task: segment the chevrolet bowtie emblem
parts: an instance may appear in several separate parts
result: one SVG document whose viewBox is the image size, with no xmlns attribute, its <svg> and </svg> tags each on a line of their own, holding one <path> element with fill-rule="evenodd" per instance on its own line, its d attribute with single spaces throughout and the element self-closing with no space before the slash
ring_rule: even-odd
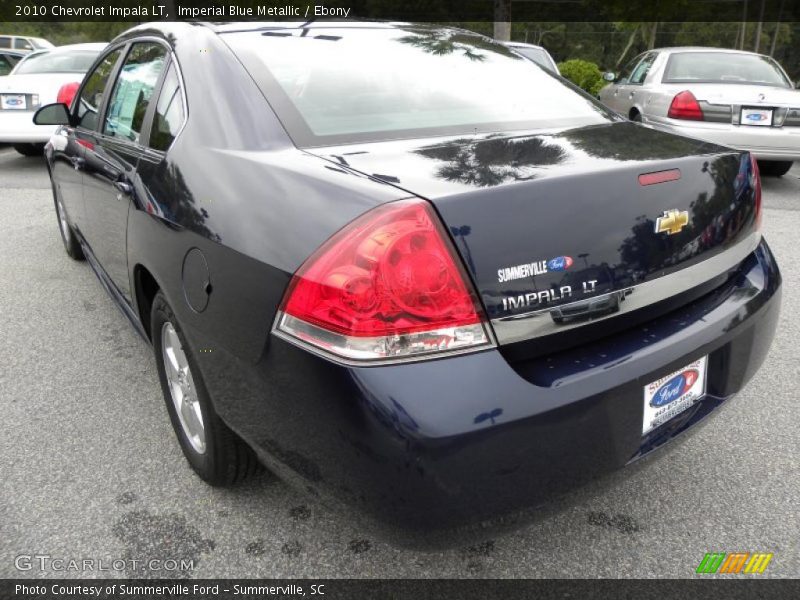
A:
<svg viewBox="0 0 800 600">
<path fill-rule="evenodd" d="M 655 232 L 660 233 L 665 232 L 671 235 L 678 234 L 689 222 L 688 211 L 680 211 L 676 209 L 672 209 L 670 210 L 664 211 L 663 216 L 658 217 L 655 226 Z"/>
</svg>

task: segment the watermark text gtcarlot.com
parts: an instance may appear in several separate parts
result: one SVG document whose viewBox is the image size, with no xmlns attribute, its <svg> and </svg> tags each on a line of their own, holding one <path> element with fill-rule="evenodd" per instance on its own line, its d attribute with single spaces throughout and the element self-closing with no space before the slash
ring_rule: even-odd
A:
<svg viewBox="0 0 800 600">
<path fill-rule="evenodd" d="M 22 554 L 15 557 L 14 563 L 16 570 L 21 571 L 73 572 L 158 571 L 172 572 L 194 570 L 194 560 L 178 558 L 155 559 L 149 558 L 140 559 L 128 558 L 73 558 L 55 557 L 44 554 Z"/>
</svg>

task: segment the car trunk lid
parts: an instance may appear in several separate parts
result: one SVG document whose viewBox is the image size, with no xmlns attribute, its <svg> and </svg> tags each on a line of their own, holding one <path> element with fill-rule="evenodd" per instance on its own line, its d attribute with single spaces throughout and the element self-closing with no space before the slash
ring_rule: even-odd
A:
<svg viewBox="0 0 800 600">
<path fill-rule="evenodd" d="M 623 303 L 636 304 L 631 294 L 639 285 L 686 270 L 692 281 L 676 282 L 675 290 L 701 284 L 711 277 L 707 270 L 689 270 L 747 239 L 751 245 L 755 221 L 750 159 L 744 153 L 626 123 L 525 136 L 397 141 L 312 150 L 343 166 L 431 200 L 445 223 L 473 279 L 502 344 L 551 334 L 618 313 Z M 546 315 L 545 326 L 525 327 L 527 317 Z M 670 286 L 662 286 L 658 295 L 670 295 Z"/>
</svg>

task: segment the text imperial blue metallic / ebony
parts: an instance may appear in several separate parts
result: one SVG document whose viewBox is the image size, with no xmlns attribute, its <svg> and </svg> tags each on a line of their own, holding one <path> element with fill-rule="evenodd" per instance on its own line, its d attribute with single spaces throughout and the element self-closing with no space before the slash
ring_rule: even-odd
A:
<svg viewBox="0 0 800 600">
<path fill-rule="evenodd" d="M 757 164 L 748 153 L 672 135 L 621 120 L 583 92 L 508 47 L 465 31 L 422 25 L 327 23 L 302 24 L 153 24 L 136 27 L 111 42 L 88 72 L 70 105 L 48 105 L 35 114 L 37 124 L 61 126 L 46 147 L 59 226 L 68 255 L 87 260 L 138 332 L 152 345 L 168 411 L 185 456 L 198 475 L 215 486 L 234 483 L 264 465 L 301 487 L 341 497 L 388 521 L 423 526 L 481 518 L 538 503 L 644 456 L 702 420 L 741 390 L 765 358 L 778 319 L 781 276 L 760 230 L 761 194 Z"/>
</svg>

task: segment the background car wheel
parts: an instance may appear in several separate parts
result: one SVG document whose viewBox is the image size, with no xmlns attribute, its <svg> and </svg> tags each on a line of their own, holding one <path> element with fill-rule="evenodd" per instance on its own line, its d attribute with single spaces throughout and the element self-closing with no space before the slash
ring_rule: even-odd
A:
<svg viewBox="0 0 800 600">
<path fill-rule="evenodd" d="M 794 162 L 790 161 L 758 161 L 759 169 L 760 173 L 766 175 L 779 177 L 785 175 L 791 168 Z"/>
<path fill-rule="evenodd" d="M 17 144 L 12 147 L 17 151 L 17 152 L 25 156 L 31 157 L 40 156 L 43 154 L 44 144 Z"/>
<path fill-rule="evenodd" d="M 260 470 L 260 464 L 251 448 L 223 423 L 214 410 L 197 364 L 174 314 L 162 293 L 158 292 L 154 298 L 151 315 L 151 328 L 153 345 L 160 382 L 171 421 L 184 455 L 195 472 L 209 484 L 217 486 L 231 485 L 252 475 Z"/>
<path fill-rule="evenodd" d="M 84 255 L 79 242 L 69 221 L 61 200 L 56 190 L 55 186 L 53 186 L 53 192 L 56 214 L 58 221 L 59 229 L 66 252 L 69 257 L 78 261 L 84 260 Z"/>
<path fill-rule="evenodd" d="M 642 122 L 642 118 L 641 114 L 637 111 L 635 111 L 631 114 L 630 119 L 631 121 L 640 123 Z"/>
</svg>

